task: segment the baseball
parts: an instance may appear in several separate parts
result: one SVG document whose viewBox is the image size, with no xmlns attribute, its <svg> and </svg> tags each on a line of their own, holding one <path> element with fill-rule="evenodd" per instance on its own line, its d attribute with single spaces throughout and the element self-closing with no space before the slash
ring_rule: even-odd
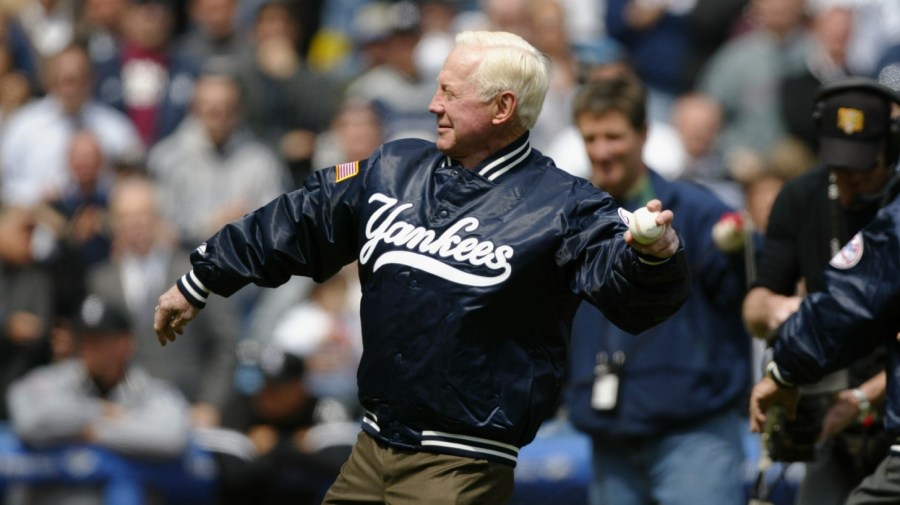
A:
<svg viewBox="0 0 900 505">
<path fill-rule="evenodd" d="M 646 207 L 642 207 L 633 212 L 628 224 L 633 237 L 638 243 L 646 245 L 654 242 L 662 236 L 666 229 L 666 225 L 657 224 L 656 219 L 660 212 L 651 212 Z"/>
</svg>

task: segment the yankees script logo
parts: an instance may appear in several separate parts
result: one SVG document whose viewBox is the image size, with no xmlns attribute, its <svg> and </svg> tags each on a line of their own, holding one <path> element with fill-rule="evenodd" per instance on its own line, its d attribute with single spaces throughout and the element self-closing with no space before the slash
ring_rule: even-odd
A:
<svg viewBox="0 0 900 505">
<path fill-rule="evenodd" d="M 378 244 L 382 242 L 407 249 L 388 251 L 378 257 L 373 267 L 373 272 L 387 264 L 399 264 L 419 269 L 453 282 L 478 287 L 496 285 L 506 280 L 511 275 L 511 265 L 507 262 L 514 254 L 512 247 L 504 245 L 497 247 L 490 241 L 480 241 L 474 237 L 461 237 L 460 232 L 475 232 L 480 222 L 474 217 L 466 217 L 453 224 L 439 236 L 433 230 L 398 220 L 398 215 L 414 206 L 409 203 L 398 205 L 398 200 L 376 192 L 368 201 L 382 205 L 372 215 L 366 225 L 365 233 L 368 240 L 361 248 L 359 259 L 361 264 L 367 264 Z M 459 262 L 466 262 L 475 267 L 483 266 L 501 272 L 495 276 L 482 276 L 466 272 L 442 262 L 439 258 L 451 258 Z"/>
</svg>

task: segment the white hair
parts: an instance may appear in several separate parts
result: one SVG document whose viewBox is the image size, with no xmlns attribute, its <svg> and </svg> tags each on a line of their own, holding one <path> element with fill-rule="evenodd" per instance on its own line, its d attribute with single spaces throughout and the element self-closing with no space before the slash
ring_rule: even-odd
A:
<svg viewBox="0 0 900 505">
<path fill-rule="evenodd" d="M 464 46 L 484 49 L 484 56 L 471 78 L 483 101 L 491 100 L 503 91 L 511 91 L 516 95 L 518 103 L 517 112 L 519 121 L 524 128 L 530 129 L 534 126 L 542 107 L 550 83 L 550 66 L 548 58 L 520 36 L 508 32 L 494 31 L 463 31 L 456 36 L 456 46 Z"/>
</svg>

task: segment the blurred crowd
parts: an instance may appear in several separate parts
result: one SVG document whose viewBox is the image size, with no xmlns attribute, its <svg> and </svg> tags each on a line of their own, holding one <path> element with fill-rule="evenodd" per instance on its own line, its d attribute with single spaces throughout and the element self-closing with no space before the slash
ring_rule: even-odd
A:
<svg viewBox="0 0 900 505">
<path fill-rule="evenodd" d="M 769 209 L 782 184 L 816 164 L 817 140 L 812 120 L 813 94 L 823 84 L 851 76 L 866 76 L 900 89 L 900 2 L 875 0 L 1 0 L 0 5 L 0 391 L 5 397 L 12 384 L 37 367 L 85 358 L 87 300 L 100 300 L 108 313 L 97 331 L 127 331 L 135 337 L 117 357 L 176 388 L 185 401 L 171 406 L 223 456 L 223 475 L 241 475 L 230 496 L 236 500 L 248 489 L 281 489 L 260 483 L 275 468 L 333 469 L 345 456 L 358 430 L 354 372 L 363 347 L 358 315 L 359 287 L 352 265 L 324 284 L 298 278 L 273 291 L 249 287 L 229 299 L 216 297 L 172 348 L 161 349 L 152 330 L 153 310 L 162 291 L 189 269 L 188 253 L 222 225 L 300 185 L 313 170 L 367 157 L 381 142 L 402 137 L 436 138 L 434 119 L 428 110 L 439 70 L 457 32 L 468 29 L 507 30 L 521 35 L 552 59 L 553 82 L 530 142 L 566 171 L 588 178 L 591 164 L 573 119 L 572 101 L 584 83 L 627 72 L 636 75 L 648 89 L 649 136 L 643 151 L 644 162 L 669 180 L 688 179 L 707 186 L 731 207 L 746 211 L 748 226 L 765 231 Z M 285 489 L 265 503 L 305 503 L 302 491 Z M 246 436 L 252 456 L 244 455 L 230 433 Z M 0 423 L 9 421 L 9 403 L 0 401 Z M 105 397 L 114 385 L 94 384 Z"/>
</svg>

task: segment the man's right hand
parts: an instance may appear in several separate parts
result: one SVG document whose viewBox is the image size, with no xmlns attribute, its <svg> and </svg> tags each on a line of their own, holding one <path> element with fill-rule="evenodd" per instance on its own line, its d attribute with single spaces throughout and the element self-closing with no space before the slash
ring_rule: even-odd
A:
<svg viewBox="0 0 900 505">
<path fill-rule="evenodd" d="M 783 407 L 788 419 L 795 419 L 799 398 L 799 393 L 797 389 L 780 387 L 772 378 L 765 376 L 752 388 L 750 400 L 749 409 L 750 432 L 761 433 L 764 429 L 766 423 L 768 410 L 774 405 L 779 405 Z"/>
<path fill-rule="evenodd" d="M 175 284 L 174 285 L 160 297 L 155 311 L 154 328 L 160 345 L 164 346 L 169 342 L 173 341 L 184 332 L 184 327 L 199 313 L 200 309 L 190 304 Z"/>
</svg>

